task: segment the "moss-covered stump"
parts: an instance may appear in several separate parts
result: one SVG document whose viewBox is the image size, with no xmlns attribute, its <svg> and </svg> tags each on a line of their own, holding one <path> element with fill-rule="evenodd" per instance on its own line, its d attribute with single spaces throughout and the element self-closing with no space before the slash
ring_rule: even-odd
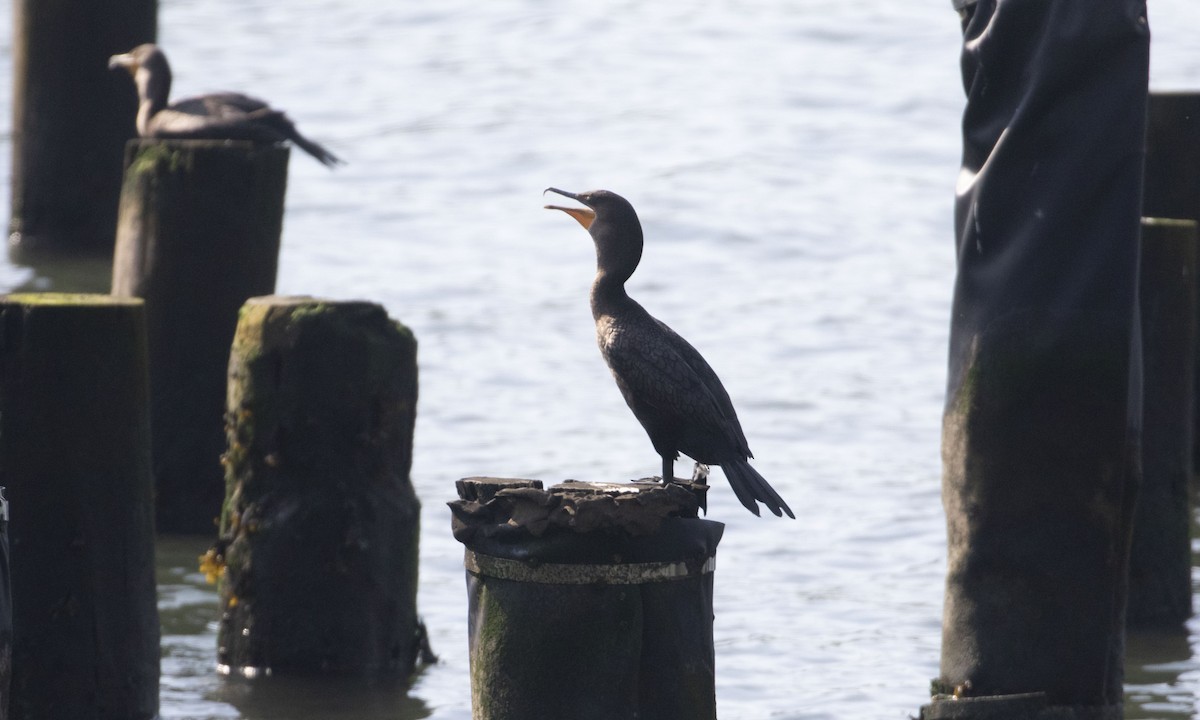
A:
<svg viewBox="0 0 1200 720">
<path fill-rule="evenodd" d="M 289 152 L 285 146 L 259 147 L 246 142 L 141 139 L 128 143 L 112 284 L 113 295 L 145 298 L 150 354 L 154 478 L 157 490 L 157 517 L 159 532 L 211 534 L 222 503 L 223 487 L 219 458 L 225 446 L 222 424 L 228 354 L 241 306 L 248 298 L 274 293 L 283 214 Z"/>
<path fill-rule="evenodd" d="M 425 638 L 416 610 L 419 504 L 409 480 L 417 388 L 416 343 L 409 329 L 389 319 L 381 306 L 363 302 L 333 302 L 304 298 L 263 297 L 250 299 L 242 310 L 229 362 L 226 469 L 227 491 L 218 544 L 209 560 L 224 564 L 222 571 L 218 663 L 228 672 L 249 675 L 268 669 L 273 673 L 405 676 L 412 672 Z"/>
<path fill-rule="evenodd" d="M 34 263 L 47 254 L 111 254 L 121 173 L 122 148 L 127 140 L 136 135 L 137 94 L 129 80 L 107 69 L 107 57 L 155 39 L 158 0 L 13 0 L 13 94 L 10 256 L 21 264 Z"/>
<path fill-rule="evenodd" d="M 158 715 L 159 635 L 155 585 L 146 344 L 142 301 L 95 295 L 32 294 L 0 296 L 0 462 L 12 507 L 10 529 L 12 559 L 14 642 L 10 718 L 132 719 Z"/>
<path fill-rule="evenodd" d="M 715 553 L 724 525 L 696 518 L 698 503 L 695 491 L 679 485 L 565 483 L 543 491 L 538 481 L 471 478 L 458 482 L 460 500 L 451 503 L 454 537 L 465 544 L 469 607 L 469 635 L 473 715 L 476 720 L 524 720 L 528 718 L 700 720 L 716 718 L 712 596 Z"/>
<path fill-rule="evenodd" d="M 1192 606 L 1189 484 L 1192 458 L 1193 382 L 1196 328 L 1196 263 L 1197 223 L 1190 220 L 1143 219 L 1140 287 L 1144 365 L 1143 478 L 1135 513 L 1129 575 L 1130 581 L 1127 620 L 1129 627 L 1179 626 L 1191 615 Z"/>
</svg>

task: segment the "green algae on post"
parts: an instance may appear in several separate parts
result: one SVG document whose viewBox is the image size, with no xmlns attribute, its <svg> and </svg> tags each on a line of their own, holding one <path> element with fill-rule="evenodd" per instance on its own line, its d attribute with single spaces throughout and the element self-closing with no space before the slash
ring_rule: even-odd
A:
<svg viewBox="0 0 1200 720">
<path fill-rule="evenodd" d="M 230 356 L 226 414 L 225 495 L 218 542 L 204 560 L 204 567 L 220 581 L 219 666 L 227 673 L 314 673 L 353 676 L 408 677 L 427 645 L 416 612 L 417 562 L 420 505 L 409 480 L 417 389 L 416 342 L 375 303 L 269 296 L 249 299 L 241 310 Z"/>
</svg>

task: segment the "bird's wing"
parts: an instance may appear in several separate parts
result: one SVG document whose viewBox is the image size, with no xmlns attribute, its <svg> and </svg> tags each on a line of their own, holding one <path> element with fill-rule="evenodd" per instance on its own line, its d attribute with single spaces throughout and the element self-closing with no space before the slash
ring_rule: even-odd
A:
<svg viewBox="0 0 1200 720">
<path fill-rule="evenodd" d="M 681 336 L 660 320 L 653 319 L 664 332 L 673 339 L 673 347 L 695 374 L 699 380 L 709 392 L 724 418 L 728 421 L 729 425 L 739 444 L 741 450 L 749 457 L 753 457 L 748 448 L 748 444 L 731 400 L 720 379 L 701 354 Z"/>
<path fill-rule="evenodd" d="M 730 424 L 737 426 L 736 416 L 723 409 L 720 401 L 712 392 L 712 383 L 704 381 L 708 375 L 723 396 L 719 380 L 695 350 L 669 328 L 659 323 L 664 332 L 652 332 L 643 327 L 609 328 L 601 340 L 602 353 L 628 402 L 637 415 L 636 403 L 643 403 L 655 409 L 660 417 L 676 416 L 679 423 L 698 423 L 717 433 L 725 433 Z M 724 403 L 732 410 L 726 394 Z"/>
<path fill-rule="evenodd" d="M 151 137 L 189 139 L 245 140 L 257 143 L 273 143 L 280 142 L 285 138 L 268 124 L 257 122 L 247 116 L 225 117 L 212 117 L 181 112 L 168 108 L 157 113 L 151 118 L 147 135 Z"/>
<path fill-rule="evenodd" d="M 243 118 L 248 115 L 272 111 L 265 101 L 238 93 L 220 92 L 182 99 L 171 104 L 168 109 L 188 114 L 213 118 Z"/>
<path fill-rule="evenodd" d="M 262 144 L 279 143 L 289 139 L 326 166 L 334 166 L 342 162 L 337 156 L 322 146 L 301 135 L 284 112 L 272 108 L 262 100 L 237 93 L 226 92 L 193 97 L 177 101 L 152 117 L 148 134 L 153 137 L 174 138 L 245 140 Z"/>
</svg>

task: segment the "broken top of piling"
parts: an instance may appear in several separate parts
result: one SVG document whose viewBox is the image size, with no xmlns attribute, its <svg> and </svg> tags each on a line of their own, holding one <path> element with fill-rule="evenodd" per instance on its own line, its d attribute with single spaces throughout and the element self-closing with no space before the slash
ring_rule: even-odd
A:
<svg viewBox="0 0 1200 720">
<path fill-rule="evenodd" d="M 540 480 L 472 477 L 459 480 L 456 485 L 460 499 L 449 503 L 452 514 L 452 530 L 456 539 L 468 545 L 491 540 L 502 542 L 564 533 L 585 534 L 597 533 L 641 537 L 656 533 L 667 518 L 697 518 L 705 485 L 678 482 L 662 485 L 656 480 L 639 480 L 626 483 L 590 483 L 570 480 L 544 489 Z"/>
</svg>

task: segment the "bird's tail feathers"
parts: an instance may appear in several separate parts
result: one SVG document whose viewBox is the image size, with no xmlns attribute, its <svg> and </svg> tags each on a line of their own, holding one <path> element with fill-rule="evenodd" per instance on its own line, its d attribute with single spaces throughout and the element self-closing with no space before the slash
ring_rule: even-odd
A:
<svg viewBox="0 0 1200 720">
<path fill-rule="evenodd" d="M 307 153 L 327 167 L 334 167 L 345 162 L 323 146 L 303 136 L 296 128 L 294 124 L 285 113 L 266 107 L 262 120 L 269 124 Z"/>
<path fill-rule="evenodd" d="M 334 167 L 345 162 L 337 156 L 319 144 L 309 140 L 298 133 L 291 139 L 302 149 L 320 162 L 328 167 Z"/>
<path fill-rule="evenodd" d="M 756 502 L 762 502 L 776 517 L 786 513 L 791 519 L 796 517 L 786 503 L 758 472 L 744 459 L 722 464 L 722 468 L 736 496 L 743 505 L 757 516 L 761 514 Z"/>
</svg>

